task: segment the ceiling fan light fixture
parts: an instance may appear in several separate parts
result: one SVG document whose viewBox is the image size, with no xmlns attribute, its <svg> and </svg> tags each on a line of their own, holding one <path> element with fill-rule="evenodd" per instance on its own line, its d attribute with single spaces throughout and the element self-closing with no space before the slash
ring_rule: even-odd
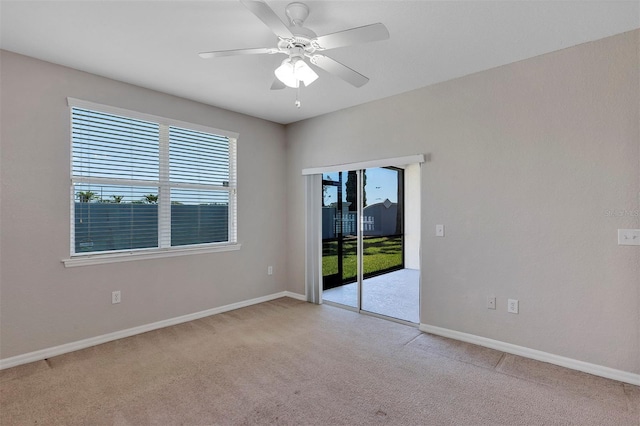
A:
<svg viewBox="0 0 640 426">
<path fill-rule="evenodd" d="M 275 70 L 275 74 L 278 79 L 287 86 L 293 88 L 299 87 L 299 82 L 302 81 L 307 87 L 319 77 L 304 60 L 298 57 L 293 57 L 284 60 L 280 66 Z"/>
</svg>

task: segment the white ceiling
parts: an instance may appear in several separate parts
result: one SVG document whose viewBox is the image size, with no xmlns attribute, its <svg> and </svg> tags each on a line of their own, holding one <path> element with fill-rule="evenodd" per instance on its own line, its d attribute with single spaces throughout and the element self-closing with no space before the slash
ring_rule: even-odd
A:
<svg viewBox="0 0 640 426">
<path fill-rule="evenodd" d="M 328 55 L 369 77 L 371 82 L 360 88 L 355 88 L 319 69 L 320 78 L 301 93 L 302 109 L 294 107 L 295 89 L 270 91 L 274 71 L 284 56 L 266 55 L 201 59 L 196 55 L 202 51 L 275 46 L 278 39 L 261 21 L 236 0 L 220 1 L 9 1 L 1 0 L 1 48 L 14 52 L 276 122 L 289 123 L 356 105 L 634 29 L 640 28 L 640 1 L 305 1 L 311 11 L 305 25 L 320 35 L 377 22 L 385 23 L 390 33 L 390 40 L 325 51 Z M 284 11 L 289 1 L 266 1 L 286 23 Z"/>
</svg>

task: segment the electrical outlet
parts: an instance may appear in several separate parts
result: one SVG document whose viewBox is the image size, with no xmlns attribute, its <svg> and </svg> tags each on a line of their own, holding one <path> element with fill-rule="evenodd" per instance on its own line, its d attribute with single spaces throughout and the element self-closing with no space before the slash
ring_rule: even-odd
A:
<svg viewBox="0 0 640 426">
<path fill-rule="evenodd" d="M 121 302 L 121 291 L 113 291 L 112 294 L 112 304 L 117 304 Z"/>
<path fill-rule="evenodd" d="M 618 245 L 640 245 L 640 229 L 618 229 Z"/>
<path fill-rule="evenodd" d="M 272 266 L 268 266 L 267 271 L 268 275 L 273 275 L 273 268 Z"/>
<path fill-rule="evenodd" d="M 519 301 L 515 299 L 508 299 L 508 307 L 507 311 L 510 313 L 518 314 L 519 310 Z"/>
<path fill-rule="evenodd" d="M 487 308 L 490 309 L 495 310 L 496 308 L 496 297 L 492 296 L 488 296 L 490 297 L 487 297 Z"/>
</svg>

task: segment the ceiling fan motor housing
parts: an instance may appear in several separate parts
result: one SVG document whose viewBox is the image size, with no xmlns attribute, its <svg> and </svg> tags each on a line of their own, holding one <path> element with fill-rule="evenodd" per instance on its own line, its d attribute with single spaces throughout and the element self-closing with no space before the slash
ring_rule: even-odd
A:
<svg viewBox="0 0 640 426">
<path fill-rule="evenodd" d="M 307 5 L 299 2 L 295 2 L 289 4 L 286 8 L 286 14 L 290 22 L 290 30 L 295 37 L 291 40 L 284 40 L 286 43 L 279 44 L 279 47 L 286 49 L 297 48 L 302 48 L 306 53 L 311 54 L 316 50 L 311 41 L 317 37 L 315 32 L 303 26 L 304 21 L 306 20 L 309 14 L 309 9 Z"/>
<path fill-rule="evenodd" d="M 291 30 L 294 35 L 294 39 L 279 39 L 278 47 L 281 52 L 289 54 L 295 49 L 296 50 L 300 49 L 307 55 L 313 54 L 317 50 L 311 41 L 316 38 L 315 32 L 303 27 L 292 27 Z"/>
</svg>

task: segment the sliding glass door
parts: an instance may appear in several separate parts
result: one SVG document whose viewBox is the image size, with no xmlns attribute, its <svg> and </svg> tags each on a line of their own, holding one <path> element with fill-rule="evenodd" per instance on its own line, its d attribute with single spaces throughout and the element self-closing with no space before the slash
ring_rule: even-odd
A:
<svg viewBox="0 0 640 426">
<path fill-rule="evenodd" d="M 323 300 L 362 310 L 405 320 L 414 320 L 402 312 L 404 304 L 402 298 L 416 298 L 410 302 L 417 305 L 417 297 L 403 293 L 403 287 L 397 283 L 399 278 L 389 273 L 404 270 L 404 175 L 402 169 L 388 167 L 325 173 L 322 177 L 322 252 Z"/>
<path fill-rule="evenodd" d="M 322 222 L 322 256 L 323 290 L 329 296 L 328 300 L 355 308 L 359 308 L 358 265 L 358 220 L 357 203 L 354 198 L 357 194 L 357 171 L 343 171 L 323 174 L 322 183 L 323 187 Z"/>
<path fill-rule="evenodd" d="M 416 304 L 418 300 L 415 294 L 406 291 L 404 280 L 404 275 L 400 272 L 405 268 L 404 257 L 404 174 L 402 169 L 389 167 L 368 169 L 363 173 L 362 210 L 362 266 L 363 271 L 361 309 L 369 312 L 406 320 L 414 320 L 407 312 L 406 304 Z"/>
</svg>

